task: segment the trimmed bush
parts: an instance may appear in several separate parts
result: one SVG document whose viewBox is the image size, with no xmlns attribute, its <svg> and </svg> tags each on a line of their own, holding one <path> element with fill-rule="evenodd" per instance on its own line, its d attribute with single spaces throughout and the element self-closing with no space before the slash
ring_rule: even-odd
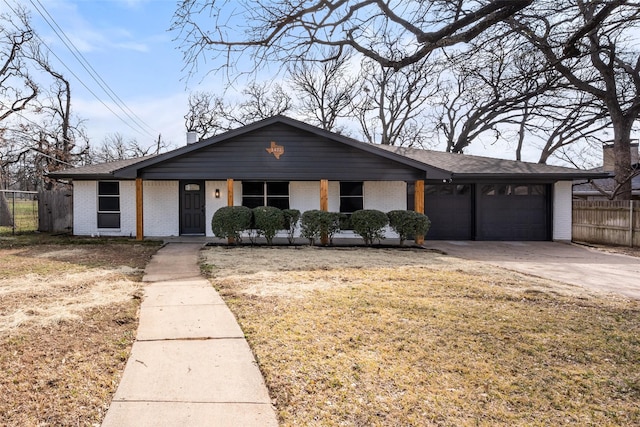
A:
<svg viewBox="0 0 640 427">
<path fill-rule="evenodd" d="M 424 236 L 429 230 L 431 223 L 426 215 L 414 211 L 402 210 L 395 210 L 387 213 L 390 227 L 399 235 L 400 241 L 400 245 L 403 245 L 405 240 L 410 236 L 416 236 L 420 235 Z"/>
<path fill-rule="evenodd" d="M 263 235 L 267 241 L 270 246 L 278 230 L 283 229 L 284 225 L 284 216 L 282 211 L 278 208 L 270 206 L 260 206 L 253 209 L 253 216 L 254 222 L 258 235 Z"/>
<path fill-rule="evenodd" d="M 430 228 L 431 222 L 428 217 L 424 214 L 416 212 L 414 212 L 415 216 L 414 224 L 415 224 L 414 236 L 425 236 Z"/>
<path fill-rule="evenodd" d="M 320 220 L 321 235 L 327 234 L 328 239 L 331 246 L 333 243 L 333 236 L 341 230 L 340 222 L 344 219 L 345 215 L 340 213 L 332 212 L 321 211 Z"/>
<path fill-rule="evenodd" d="M 314 245 L 315 241 L 325 234 L 328 238 L 331 245 L 333 237 L 340 229 L 340 219 L 342 215 L 338 213 L 318 210 L 311 210 L 303 213 L 301 217 L 301 235 L 309 240 L 310 245 Z"/>
<path fill-rule="evenodd" d="M 371 246 L 375 240 L 379 241 L 384 238 L 384 228 L 389 222 L 387 215 L 383 212 L 376 210 L 366 209 L 353 212 L 350 219 L 350 223 L 354 231 L 363 238 L 365 245 Z"/>
<path fill-rule="evenodd" d="M 218 209 L 214 214 L 211 223 L 212 231 L 215 236 L 222 238 L 233 238 L 237 243 L 241 243 L 241 232 L 251 227 L 252 212 L 250 208 L 243 206 L 228 206 Z"/>
<path fill-rule="evenodd" d="M 301 215 L 300 211 L 296 209 L 284 209 L 282 211 L 284 218 L 284 229 L 287 230 L 287 237 L 290 245 L 295 242 L 295 237 L 294 239 L 296 229 Z"/>
<path fill-rule="evenodd" d="M 321 234 L 320 224 L 320 220 L 319 218 L 322 211 L 318 210 L 311 210 L 309 211 L 305 211 L 301 216 L 301 235 L 309 240 L 309 245 L 314 245 L 315 240 L 319 238 Z"/>
</svg>

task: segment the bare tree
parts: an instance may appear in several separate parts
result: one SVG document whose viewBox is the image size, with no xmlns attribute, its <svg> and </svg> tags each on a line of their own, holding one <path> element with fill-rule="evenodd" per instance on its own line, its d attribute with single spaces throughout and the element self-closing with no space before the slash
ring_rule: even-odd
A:
<svg viewBox="0 0 640 427">
<path fill-rule="evenodd" d="M 38 96 L 38 86 L 31 77 L 26 63 L 30 55 L 31 42 L 34 37 L 34 32 L 31 27 L 27 13 L 22 9 L 17 9 L 17 14 L 13 15 L 6 13 L 0 14 L 0 96 L 3 100 L 0 104 L 0 123 L 12 115 L 25 109 L 29 103 Z"/>
<path fill-rule="evenodd" d="M 90 156 L 92 163 L 96 163 L 109 162 L 134 158 L 138 158 L 143 157 L 160 154 L 168 148 L 167 144 L 160 135 L 153 143 L 145 144 L 138 142 L 135 138 L 127 140 L 124 135 L 116 132 L 105 136 L 101 144 L 96 148 L 91 149 Z"/>
<path fill-rule="evenodd" d="M 223 126 L 221 122 L 223 118 L 221 114 L 224 110 L 224 102 L 221 97 L 208 92 L 199 91 L 190 94 L 188 101 L 188 111 L 185 117 L 185 125 L 188 132 L 196 132 L 200 140 L 216 134 Z"/>
<path fill-rule="evenodd" d="M 535 9 L 509 21 L 513 28 L 543 54 L 548 65 L 558 72 L 574 88 L 599 100 L 605 110 L 612 125 L 615 162 L 616 198 L 628 200 L 631 196 L 631 179 L 640 172 L 632 167 L 630 154 L 631 134 L 634 123 L 640 116 L 640 51 L 637 47 L 637 29 L 640 22 L 640 3 L 622 0 L 605 2 L 579 0 L 539 1 Z"/>
<path fill-rule="evenodd" d="M 472 40 L 486 30 L 532 4 L 532 0 L 505 1 L 501 0 L 464 2 L 459 0 L 433 0 L 417 2 L 402 2 L 395 6 L 384 0 L 338 1 L 316 0 L 294 2 L 287 0 L 244 0 L 238 1 L 184 0 L 178 6 L 171 29 L 178 32 L 177 38 L 182 40 L 185 61 L 195 72 L 199 62 L 207 60 L 209 55 L 222 61 L 220 68 L 238 67 L 244 54 L 249 54 L 253 65 L 259 66 L 268 62 L 278 63 L 301 59 L 316 58 L 318 46 L 337 50 L 337 56 L 347 51 L 356 52 L 379 63 L 384 67 L 398 69 L 420 62 L 433 51 Z M 399 49 L 389 50 L 388 40 L 395 40 Z"/>
<path fill-rule="evenodd" d="M 555 91 L 550 97 L 546 97 L 544 105 L 534 110 L 526 119 L 523 125 L 529 135 L 542 141 L 538 163 L 546 163 L 552 155 L 566 161 L 568 153 L 575 152 L 582 153 L 590 147 L 601 147 L 604 142 L 606 131 L 611 126 L 605 111 L 597 100 L 587 94 L 569 90 Z M 579 168 L 583 168 L 584 159 L 579 156 L 577 158 L 568 162 Z M 568 151 L 569 146 L 574 148 Z"/>
<path fill-rule="evenodd" d="M 352 101 L 355 96 L 356 80 L 355 75 L 351 75 L 349 68 L 353 59 L 349 56 L 341 56 L 333 54 L 330 60 L 321 62 L 315 61 L 306 61 L 294 62 L 289 70 L 291 85 L 299 96 L 299 110 L 306 120 L 326 130 L 340 132 L 345 131 L 337 126 L 337 120 L 348 115 L 351 111 Z"/>
<path fill-rule="evenodd" d="M 2 131 L 0 142 L 0 189 L 8 188 L 7 178 L 9 165 L 14 164 L 14 159 L 8 153 L 9 149 L 14 145 L 6 139 L 9 135 L 7 131 L 7 120 L 22 111 L 37 97 L 39 89 L 29 73 L 26 64 L 31 41 L 35 35 L 29 21 L 28 15 L 22 8 L 16 8 L 16 14 L 0 13 L 0 131 Z M 11 225 L 8 205 L 3 193 L 0 193 L 0 225 Z"/>
<path fill-rule="evenodd" d="M 225 101 L 222 96 L 209 93 L 199 93 L 190 97 L 189 110 L 185 117 L 186 129 L 198 132 L 200 138 L 210 136 L 246 125 L 250 123 L 276 115 L 283 114 L 291 109 L 293 102 L 290 96 L 279 84 L 273 84 L 253 82 L 242 91 L 243 98 L 239 101 L 234 103 Z"/>
<path fill-rule="evenodd" d="M 360 96 L 355 100 L 353 110 L 360 124 L 364 138 L 371 143 L 379 143 L 384 145 L 413 146 L 421 147 L 425 145 L 427 129 L 424 114 L 429 98 L 438 90 L 433 73 L 434 65 L 430 63 L 417 63 L 399 70 L 383 67 L 379 63 L 365 58 L 362 63 L 358 89 Z"/>
<path fill-rule="evenodd" d="M 434 117 L 438 134 L 444 138 L 447 152 L 462 153 L 473 141 L 492 133 L 492 138 L 499 139 L 506 134 L 513 136 L 517 133 L 508 131 L 517 125 L 528 122 L 533 112 L 542 106 L 545 100 L 543 95 L 558 88 L 559 82 L 556 76 L 540 67 L 535 51 L 527 50 L 508 40 L 487 38 L 470 45 L 465 52 L 447 56 L 447 64 L 440 77 L 443 90 L 434 110 Z M 524 134 L 521 128 L 519 143 L 515 153 L 516 159 L 520 161 Z"/>
<path fill-rule="evenodd" d="M 231 122 L 235 121 L 237 125 L 242 126 L 255 121 L 283 114 L 290 110 L 292 106 L 292 100 L 289 94 L 283 88 L 280 84 L 265 83 L 261 84 L 255 82 L 248 85 L 243 91 L 245 98 L 238 106 L 237 113 L 232 115 L 228 114 L 227 119 Z"/>
</svg>

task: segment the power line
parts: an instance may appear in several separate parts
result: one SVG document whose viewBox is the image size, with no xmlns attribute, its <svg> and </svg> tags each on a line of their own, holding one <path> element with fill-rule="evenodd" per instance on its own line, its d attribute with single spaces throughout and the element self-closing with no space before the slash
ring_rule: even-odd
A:
<svg viewBox="0 0 640 427">
<path fill-rule="evenodd" d="M 145 130 L 140 128 L 140 125 L 136 128 L 116 112 L 108 105 L 90 88 L 84 82 L 74 71 L 70 69 L 65 62 L 60 59 L 54 51 L 49 48 L 45 42 L 41 39 L 37 33 L 33 35 L 39 40 L 41 45 L 45 47 L 59 62 L 62 66 L 68 70 L 87 91 L 91 94 L 108 110 L 129 128 L 138 133 L 144 133 L 151 137 L 155 138 L 152 134 Z M 18 13 L 11 5 L 8 0 L 3 1 L 16 16 Z"/>
<path fill-rule="evenodd" d="M 146 133 L 154 130 L 130 109 L 126 104 L 112 89 L 92 66 L 89 62 L 70 39 L 59 25 L 40 0 L 35 0 L 39 5 L 35 5 L 34 0 L 29 0 L 36 10 L 81 65 L 96 83 L 100 86 L 107 95 L 120 109 L 131 120 Z M 44 14 L 48 15 L 45 18 Z"/>
</svg>

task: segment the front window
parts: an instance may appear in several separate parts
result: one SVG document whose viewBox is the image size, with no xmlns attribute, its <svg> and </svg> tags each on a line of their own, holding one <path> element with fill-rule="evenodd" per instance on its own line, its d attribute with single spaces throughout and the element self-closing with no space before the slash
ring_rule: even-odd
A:
<svg viewBox="0 0 640 427">
<path fill-rule="evenodd" d="M 98 182 L 98 205 L 97 222 L 98 228 L 120 228 L 120 205 L 119 182 L 107 181 Z"/>
<path fill-rule="evenodd" d="M 363 182 L 340 182 L 340 213 L 350 214 L 358 210 L 363 210 Z"/>
<path fill-rule="evenodd" d="M 281 209 L 289 209 L 289 182 L 273 181 L 275 182 L 264 182 L 242 181 L 242 192 L 243 198 L 242 205 L 250 208 L 254 208 L 260 206 L 272 206 Z"/>
</svg>

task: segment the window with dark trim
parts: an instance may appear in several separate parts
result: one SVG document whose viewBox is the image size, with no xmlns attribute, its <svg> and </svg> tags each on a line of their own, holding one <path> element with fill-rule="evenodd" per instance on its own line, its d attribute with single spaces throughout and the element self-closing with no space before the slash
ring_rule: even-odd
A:
<svg viewBox="0 0 640 427">
<path fill-rule="evenodd" d="M 119 182 L 115 181 L 98 181 L 98 201 L 97 224 L 98 228 L 120 228 L 120 205 Z"/>
<path fill-rule="evenodd" d="M 481 186 L 481 192 L 483 196 L 546 196 L 545 185 L 529 184 L 487 184 Z"/>
<path fill-rule="evenodd" d="M 281 209 L 289 209 L 289 182 L 283 181 L 264 182 L 246 181 L 242 181 L 242 205 L 250 208 L 254 208 L 260 206 L 272 206 Z"/>
<path fill-rule="evenodd" d="M 359 210 L 363 209 L 363 182 L 340 182 L 340 205 L 339 212 L 349 214 Z"/>
</svg>

